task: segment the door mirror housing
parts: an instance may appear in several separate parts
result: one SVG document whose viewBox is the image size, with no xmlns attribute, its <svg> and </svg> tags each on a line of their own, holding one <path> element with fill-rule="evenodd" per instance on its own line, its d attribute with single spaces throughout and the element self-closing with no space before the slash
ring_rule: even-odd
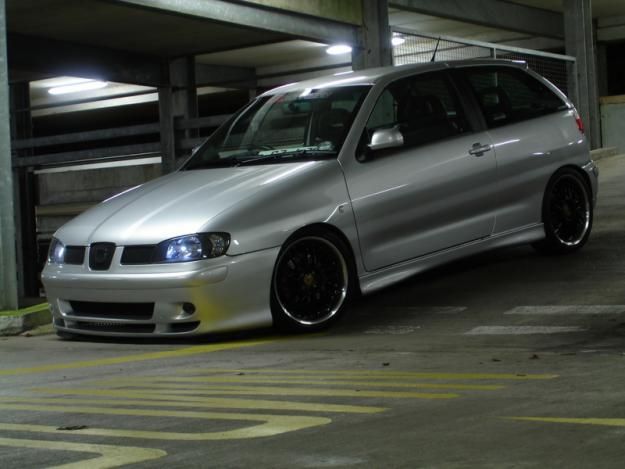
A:
<svg viewBox="0 0 625 469">
<path fill-rule="evenodd" d="M 396 148 L 400 147 L 404 145 L 404 139 L 402 134 L 396 126 L 394 127 L 375 130 L 368 145 L 368 149 L 373 152 L 385 149 Z"/>
</svg>

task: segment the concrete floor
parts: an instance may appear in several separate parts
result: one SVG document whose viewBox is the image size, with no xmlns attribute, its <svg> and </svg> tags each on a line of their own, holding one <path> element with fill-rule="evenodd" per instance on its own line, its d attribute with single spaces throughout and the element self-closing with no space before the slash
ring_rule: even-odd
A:
<svg viewBox="0 0 625 469">
<path fill-rule="evenodd" d="M 526 246 L 485 254 L 424 274 L 358 302 L 340 325 L 326 333 L 309 336 L 276 336 L 270 331 L 185 342 L 94 341 L 68 342 L 49 336 L 0 338 L 0 459 L 3 468 L 42 467 L 84 468 L 113 467 L 134 463 L 133 467 L 280 468 L 622 468 L 625 457 L 625 164 L 625 156 L 601 160 L 601 187 L 593 235 L 583 251 L 568 257 L 542 257 Z"/>
</svg>

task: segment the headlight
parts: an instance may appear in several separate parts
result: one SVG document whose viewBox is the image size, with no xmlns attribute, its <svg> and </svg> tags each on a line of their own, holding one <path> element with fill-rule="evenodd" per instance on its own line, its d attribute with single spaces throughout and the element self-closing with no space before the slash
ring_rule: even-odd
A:
<svg viewBox="0 0 625 469">
<path fill-rule="evenodd" d="M 55 238 L 52 238 L 51 242 L 49 246 L 48 255 L 48 262 L 52 264 L 63 264 L 65 255 L 65 246 L 62 242 Z"/>
<path fill-rule="evenodd" d="M 185 262 L 218 257 L 224 255 L 229 247 L 230 239 L 230 235 L 226 233 L 202 233 L 179 237 L 164 241 L 157 246 L 156 262 Z"/>
</svg>

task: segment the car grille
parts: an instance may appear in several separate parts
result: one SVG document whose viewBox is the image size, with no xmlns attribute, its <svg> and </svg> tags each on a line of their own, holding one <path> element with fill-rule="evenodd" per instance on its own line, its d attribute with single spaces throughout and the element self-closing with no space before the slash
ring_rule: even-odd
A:
<svg viewBox="0 0 625 469">
<path fill-rule="evenodd" d="M 155 249 L 155 245 L 145 245 L 141 246 L 129 246 L 125 247 L 123 251 L 121 260 L 121 264 L 125 265 L 142 264 L 149 264 L 153 262 Z"/>
<path fill-rule="evenodd" d="M 190 332 L 194 330 L 199 326 L 200 322 L 198 320 L 193 322 L 179 323 L 173 323 L 169 324 L 169 328 L 170 332 L 175 333 Z"/>
<path fill-rule="evenodd" d="M 69 301 L 72 311 L 70 316 L 110 319 L 120 319 L 149 320 L 153 317 L 154 303 L 121 303 L 99 302 L 77 301 Z"/>
<path fill-rule="evenodd" d="M 85 251 L 85 246 L 66 246 L 65 251 L 64 258 L 64 262 L 67 264 L 78 265 L 82 265 L 84 261 Z"/>
<path fill-rule="evenodd" d="M 153 324 L 122 324 L 111 322 L 89 322 L 77 321 L 70 327 L 73 329 L 88 331 L 110 332 L 115 333 L 133 333 L 131 334 L 139 333 L 139 334 L 143 333 L 148 334 L 154 332 L 156 326 Z"/>
<path fill-rule="evenodd" d="M 94 243 L 90 245 L 89 260 L 89 266 L 91 270 L 101 271 L 108 270 L 111 264 L 116 245 L 112 243 Z"/>
</svg>

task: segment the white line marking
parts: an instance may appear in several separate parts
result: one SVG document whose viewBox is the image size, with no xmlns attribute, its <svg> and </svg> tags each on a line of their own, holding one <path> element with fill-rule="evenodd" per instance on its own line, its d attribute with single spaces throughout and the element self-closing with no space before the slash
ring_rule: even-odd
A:
<svg viewBox="0 0 625 469">
<path fill-rule="evenodd" d="M 562 305 L 560 306 L 518 306 L 505 312 L 504 315 L 561 315 L 572 314 L 589 315 L 612 314 L 620 314 L 625 313 L 625 305 Z"/>
<path fill-rule="evenodd" d="M 575 326 L 479 326 L 463 334 L 466 335 L 520 335 L 543 334 L 571 333 L 578 332 L 582 332 L 588 330 L 583 328 Z"/>
</svg>

